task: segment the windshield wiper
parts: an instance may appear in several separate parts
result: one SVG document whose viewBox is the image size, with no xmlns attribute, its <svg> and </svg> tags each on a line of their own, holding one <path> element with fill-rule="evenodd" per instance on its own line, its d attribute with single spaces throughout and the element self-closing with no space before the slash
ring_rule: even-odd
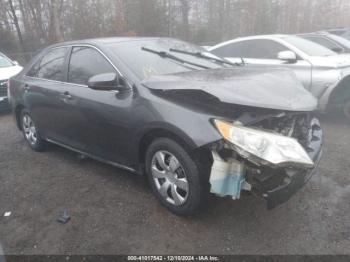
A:
<svg viewBox="0 0 350 262">
<path fill-rule="evenodd" d="M 212 68 L 203 65 L 191 62 L 177 57 L 165 51 L 159 51 L 144 47 L 141 48 L 141 49 L 148 52 L 156 54 L 163 58 L 168 58 L 181 63 L 186 64 L 187 64 L 198 67 L 205 69 L 210 69 Z"/>
<path fill-rule="evenodd" d="M 217 58 L 209 56 L 206 55 L 201 52 L 192 52 L 183 50 L 175 49 L 171 48 L 170 51 L 180 53 L 189 55 L 204 59 L 213 61 L 221 64 L 225 64 L 235 66 L 239 66 L 243 64 L 243 63 L 241 64 L 237 63 L 233 63 L 229 61 L 222 59 Z"/>
</svg>

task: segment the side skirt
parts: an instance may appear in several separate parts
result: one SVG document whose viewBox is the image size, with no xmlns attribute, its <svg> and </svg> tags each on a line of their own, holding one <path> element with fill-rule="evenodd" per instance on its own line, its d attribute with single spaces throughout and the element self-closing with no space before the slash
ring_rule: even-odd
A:
<svg viewBox="0 0 350 262">
<path fill-rule="evenodd" d="M 66 145 L 56 141 L 49 139 L 45 139 L 46 141 L 57 145 L 72 151 L 80 154 L 87 157 L 103 163 L 114 166 L 115 167 L 126 170 L 135 174 L 139 175 L 141 174 L 134 169 L 124 165 L 96 156 L 82 151 Z"/>
</svg>

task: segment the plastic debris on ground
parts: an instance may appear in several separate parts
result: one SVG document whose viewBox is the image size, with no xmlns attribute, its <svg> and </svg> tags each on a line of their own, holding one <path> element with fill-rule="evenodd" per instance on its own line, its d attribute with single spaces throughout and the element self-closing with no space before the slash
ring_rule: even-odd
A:
<svg viewBox="0 0 350 262">
<path fill-rule="evenodd" d="M 65 210 L 60 216 L 57 220 L 57 222 L 61 223 L 62 224 L 66 224 L 71 218 L 67 211 Z"/>
</svg>

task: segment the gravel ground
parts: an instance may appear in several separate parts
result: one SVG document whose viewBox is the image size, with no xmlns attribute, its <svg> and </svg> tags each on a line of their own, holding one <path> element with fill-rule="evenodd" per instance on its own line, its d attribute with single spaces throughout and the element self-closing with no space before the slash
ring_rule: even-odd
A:
<svg viewBox="0 0 350 262">
<path fill-rule="evenodd" d="M 271 211 L 267 211 L 263 200 L 248 196 L 239 201 L 233 201 L 229 199 L 211 198 L 207 212 L 193 218 L 182 218 L 174 216 L 161 206 L 152 195 L 143 178 L 101 163 L 87 159 L 81 160 L 73 153 L 55 146 L 43 153 L 32 152 L 25 143 L 20 132 L 16 128 L 11 115 L 0 115 L 0 244 L 6 254 L 147 254 L 191 254 L 195 253 L 208 254 L 350 254 L 350 145 L 350 125 L 343 120 L 330 117 L 322 119 L 325 136 L 325 147 L 319 173 L 296 195 L 287 203 Z M 71 216 L 71 220 L 64 225 L 55 222 L 63 210 L 67 210 Z M 12 211 L 11 217 L 2 216 L 7 211 Z"/>
</svg>

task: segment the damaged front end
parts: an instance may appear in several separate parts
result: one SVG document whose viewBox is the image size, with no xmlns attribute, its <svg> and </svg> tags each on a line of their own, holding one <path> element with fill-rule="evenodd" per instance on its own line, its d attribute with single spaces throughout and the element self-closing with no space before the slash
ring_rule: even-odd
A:
<svg viewBox="0 0 350 262">
<path fill-rule="evenodd" d="M 315 172 L 322 153 L 322 131 L 318 120 L 307 113 L 281 113 L 274 115 L 262 116 L 246 113 L 233 123 L 226 123 L 219 120 L 219 124 L 224 123 L 221 127 L 215 124 L 225 139 L 213 145 L 212 144 L 213 163 L 210 178 L 211 192 L 221 197 L 228 196 L 239 200 L 242 191 L 249 191 L 262 197 L 267 200 L 267 208 L 271 209 L 285 202 L 307 182 Z"/>
</svg>

